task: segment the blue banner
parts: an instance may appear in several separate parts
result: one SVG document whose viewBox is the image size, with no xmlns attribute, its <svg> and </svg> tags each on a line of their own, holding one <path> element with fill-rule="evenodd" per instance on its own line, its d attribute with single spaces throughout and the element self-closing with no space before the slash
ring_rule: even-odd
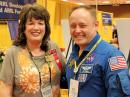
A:
<svg viewBox="0 0 130 97">
<path fill-rule="evenodd" d="M 111 26 L 112 24 L 112 19 L 111 14 L 103 12 L 102 15 L 102 21 L 104 26 Z"/>
<path fill-rule="evenodd" d="M 18 21 L 8 21 L 7 24 L 8 22 L 9 32 L 10 32 L 11 40 L 14 40 L 16 37 L 18 33 Z"/>
<path fill-rule="evenodd" d="M 0 20 L 18 20 L 18 16 L 21 10 L 22 6 L 28 3 L 33 3 L 37 1 L 35 0 L 0 0 Z"/>
</svg>

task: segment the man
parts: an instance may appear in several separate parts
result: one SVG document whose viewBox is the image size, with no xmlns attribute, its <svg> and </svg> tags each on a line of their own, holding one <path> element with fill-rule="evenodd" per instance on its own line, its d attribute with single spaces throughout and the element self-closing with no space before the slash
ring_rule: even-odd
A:
<svg viewBox="0 0 130 97">
<path fill-rule="evenodd" d="M 122 52 L 113 46 L 101 39 L 100 35 L 97 32 L 98 27 L 98 23 L 96 19 L 96 9 L 89 6 L 84 6 L 86 5 L 82 6 L 79 6 L 74 8 L 71 12 L 69 17 L 70 33 L 75 43 L 66 66 L 66 74 L 68 82 L 69 88 L 69 96 L 72 97 L 123 97 L 130 97 L 130 78 L 126 61 Z"/>
</svg>

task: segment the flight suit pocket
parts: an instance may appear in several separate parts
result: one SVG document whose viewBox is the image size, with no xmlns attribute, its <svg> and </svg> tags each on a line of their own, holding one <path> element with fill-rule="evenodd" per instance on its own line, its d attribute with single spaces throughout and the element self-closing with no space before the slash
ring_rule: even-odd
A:
<svg viewBox="0 0 130 97">
<path fill-rule="evenodd" d="M 124 94 L 129 95 L 130 95 L 130 76 L 125 72 L 120 72 L 119 74 L 118 72 L 118 77 L 119 77 L 122 89 Z"/>
</svg>

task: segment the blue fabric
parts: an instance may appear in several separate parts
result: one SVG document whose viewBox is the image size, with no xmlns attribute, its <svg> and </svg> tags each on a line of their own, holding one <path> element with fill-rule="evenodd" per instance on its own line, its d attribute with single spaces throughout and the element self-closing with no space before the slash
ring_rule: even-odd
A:
<svg viewBox="0 0 130 97">
<path fill-rule="evenodd" d="M 8 25 L 10 33 L 11 39 L 11 40 L 15 40 L 18 33 L 18 21 L 8 21 Z"/>
<path fill-rule="evenodd" d="M 96 48 L 90 55 L 82 64 L 79 69 L 76 75 L 76 80 L 80 81 L 79 82 L 79 90 L 78 97 L 130 97 L 130 79 L 128 71 L 128 68 L 124 68 L 116 70 L 112 70 L 109 63 L 109 59 L 117 56 L 121 56 L 124 57 L 124 56 L 121 51 L 120 51 L 116 48 L 103 40 L 98 44 L 98 45 Z M 75 44 L 73 47 L 73 49 L 66 66 L 66 74 L 68 82 L 68 86 L 70 86 L 70 79 L 72 79 L 74 78 L 74 74 L 73 70 L 74 68 L 74 64 L 72 64 L 72 60 L 77 60 L 75 61 L 79 64 L 81 61 L 85 56 L 91 49 L 98 40 L 101 37 L 97 34 L 95 37 L 86 48 L 83 52 L 79 58 L 78 53 L 79 47 Z M 70 65 L 71 64 L 73 65 Z"/>
</svg>

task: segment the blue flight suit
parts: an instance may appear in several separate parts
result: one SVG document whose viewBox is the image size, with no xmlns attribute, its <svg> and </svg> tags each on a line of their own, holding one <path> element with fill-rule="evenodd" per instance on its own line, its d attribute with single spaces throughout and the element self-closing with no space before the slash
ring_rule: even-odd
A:
<svg viewBox="0 0 130 97">
<path fill-rule="evenodd" d="M 103 40 L 101 40 L 101 41 L 93 51 L 85 60 L 77 71 L 75 79 L 79 81 L 78 93 L 78 97 L 130 97 L 130 78 L 128 69 L 124 56 L 121 51 L 120 51 L 116 48 Z M 70 79 L 74 79 L 74 65 L 72 61 L 73 60 L 74 60 L 79 64 L 81 61 L 91 49 L 94 45 L 99 39 L 100 37 L 98 33 L 85 49 L 79 58 L 78 53 L 79 48 L 76 44 L 74 45 L 66 66 L 66 76 L 68 81 L 68 85 L 70 88 Z"/>
</svg>

